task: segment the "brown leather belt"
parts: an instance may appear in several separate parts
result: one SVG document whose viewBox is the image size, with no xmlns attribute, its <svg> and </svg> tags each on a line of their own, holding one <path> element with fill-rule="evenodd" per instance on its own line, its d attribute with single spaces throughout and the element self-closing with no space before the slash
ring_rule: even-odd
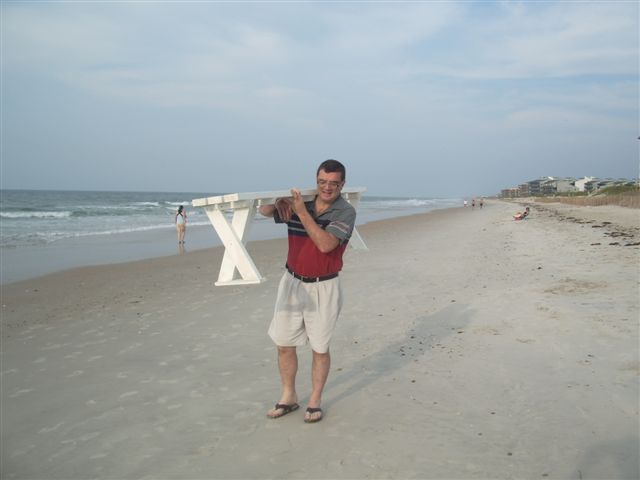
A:
<svg viewBox="0 0 640 480">
<path fill-rule="evenodd" d="M 324 276 L 316 277 L 306 277 L 298 274 L 291 270 L 289 266 L 285 265 L 288 272 L 295 278 L 305 283 L 311 283 L 320 282 L 338 277 L 338 273 L 335 273 Z"/>
</svg>

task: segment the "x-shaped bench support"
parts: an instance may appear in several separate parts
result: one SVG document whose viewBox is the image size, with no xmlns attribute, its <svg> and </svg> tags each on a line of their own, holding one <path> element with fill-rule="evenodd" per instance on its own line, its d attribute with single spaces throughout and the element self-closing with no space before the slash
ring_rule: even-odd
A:
<svg viewBox="0 0 640 480">
<path fill-rule="evenodd" d="M 291 191 L 240 193 L 197 199 L 192 200 L 193 207 L 202 207 L 207 215 L 225 247 L 225 250 L 216 286 L 254 284 L 259 283 L 265 280 L 260 273 L 246 248 L 250 228 L 258 207 L 262 205 L 274 204 L 278 198 L 291 197 Z M 361 187 L 343 189 L 341 193 L 343 198 L 356 208 L 365 189 Z M 353 248 L 367 250 L 366 245 L 354 227 L 349 243 Z M 312 200 L 316 194 L 315 189 L 301 191 L 304 201 Z M 231 221 L 227 218 L 226 211 L 232 211 Z"/>
</svg>

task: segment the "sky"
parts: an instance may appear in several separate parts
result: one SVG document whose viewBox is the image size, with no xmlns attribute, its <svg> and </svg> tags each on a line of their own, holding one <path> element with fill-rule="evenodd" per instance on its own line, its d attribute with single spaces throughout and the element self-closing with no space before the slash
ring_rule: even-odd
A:
<svg viewBox="0 0 640 480">
<path fill-rule="evenodd" d="M 347 166 L 347 186 L 365 186 L 369 195 L 448 198 L 498 194 L 500 190 L 543 176 L 637 178 L 639 169 L 639 1 L 413 1 L 409 2 L 203 1 L 3 1 L 1 5 L 1 188 L 18 189 L 165 191 L 227 193 L 312 188 L 318 164 L 333 157 Z"/>
</svg>

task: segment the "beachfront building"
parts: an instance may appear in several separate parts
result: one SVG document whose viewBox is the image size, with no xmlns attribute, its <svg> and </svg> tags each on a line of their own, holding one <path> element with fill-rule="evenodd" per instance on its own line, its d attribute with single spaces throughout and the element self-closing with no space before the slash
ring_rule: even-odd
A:
<svg viewBox="0 0 640 480">
<path fill-rule="evenodd" d="M 611 179 L 613 178 L 600 179 L 593 177 L 584 177 L 578 180 L 573 177 L 560 178 L 547 176 L 523 183 L 514 188 L 509 188 L 501 190 L 501 198 L 514 198 L 518 197 L 566 195 L 575 192 L 584 192 L 588 194 L 593 194 L 604 188 L 612 186 L 628 186 L 638 184 L 634 181 L 626 179 Z"/>
<path fill-rule="evenodd" d="M 565 194 L 577 191 L 576 190 L 575 185 L 575 178 L 571 177 L 563 178 L 547 177 L 539 180 L 539 190 L 541 195 L 546 196 L 552 196 L 558 194 Z"/>
<path fill-rule="evenodd" d="M 615 185 L 615 180 L 609 178 L 607 179 L 601 179 L 595 178 L 585 184 L 585 191 L 590 194 L 596 193 L 598 191 L 604 188 Z"/>
<path fill-rule="evenodd" d="M 545 180 L 540 183 L 540 191 L 543 196 L 550 196 L 555 194 L 556 192 L 556 180 L 552 177 L 547 177 L 549 178 Z"/>
<path fill-rule="evenodd" d="M 597 191 L 600 180 L 596 178 L 593 179 L 585 183 L 585 190 L 583 190 L 589 194 L 590 194 L 596 191 Z"/>
<path fill-rule="evenodd" d="M 523 183 L 518 186 L 518 196 L 521 197 L 526 197 L 531 195 L 530 187 L 529 183 Z"/>
<path fill-rule="evenodd" d="M 544 180 L 544 178 L 540 178 L 540 179 L 533 180 L 528 182 L 527 183 L 529 187 L 529 195 L 534 196 L 541 196 L 542 192 L 542 184 Z"/>
<path fill-rule="evenodd" d="M 518 187 L 511 187 L 513 188 L 509 188 L 501 190 L 500 198 L 517 198 L 519 195 L 519 191 Z"/>
<path fill-rule="evenodd" d="M 554 177 L 541 177 L 541 178 L 530 181 L 523 184 L 519 187 L 522 192 L 529 192 L 525 196 L 536 196 L 551 195 L 555 193 L 555 181 Z"/>
<path fill-rule="evenodd" d="M 574 186 L 575 184 L 576 191 L 583 192 L 587 191 L 586 190 L 585 185 L 589 182 L 595 180 L 595 177 L 588 177 L 586 176 L 581 179 L 575 181 Z"/>
<path fill-rule="evenodd" d="M 555 184 L 555 193 L 560 194 L 564 194 L 578 191 L 577 190 L 575 184 L 577 179 L 570 177 L 562 179 L 556 179 Z"/>
<path fill-rule="evenodd" d="M 615 186 L 632 186 L 636 184 L 635 182 L 627 179 L 611 179 L 613 178 L 599 179 L 595 178 L 585 183 L 585 191 L 591 194 L 596 193 L 600 190 L 604 188 Z"/>
<path fill-rule="evenodd" d="M 529 195 L 534 196 L 551 196 L 559 194 L 566 194 L 578 191 L 577 190 L 576 185 L 576 180 L 574 177 L 558 178 L 549 176 L 534 180 L 527 183 Z M 522 191 L 527 190 L 527 188 L 521 188 Z"/>
</svg>

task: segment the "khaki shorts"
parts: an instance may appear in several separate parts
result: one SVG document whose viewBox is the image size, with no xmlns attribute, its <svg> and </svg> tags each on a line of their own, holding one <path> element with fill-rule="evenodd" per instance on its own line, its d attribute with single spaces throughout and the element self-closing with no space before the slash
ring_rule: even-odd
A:
<svg viewBox="0 0 640 480">
<path fill-rule="evenodd" d="M 309 342 L 312 349 L 318 353 L 326 353 L 329 348 L 329 343 L 342 307 L 343 300 L 339 277 L 320 282 L 306 283 L 294 278 L 290 273 L 285 272 L 279 285 L 274 315 L 268 331 L 269 335 L 278 346 L 302 346 Z"/>
</svg>

